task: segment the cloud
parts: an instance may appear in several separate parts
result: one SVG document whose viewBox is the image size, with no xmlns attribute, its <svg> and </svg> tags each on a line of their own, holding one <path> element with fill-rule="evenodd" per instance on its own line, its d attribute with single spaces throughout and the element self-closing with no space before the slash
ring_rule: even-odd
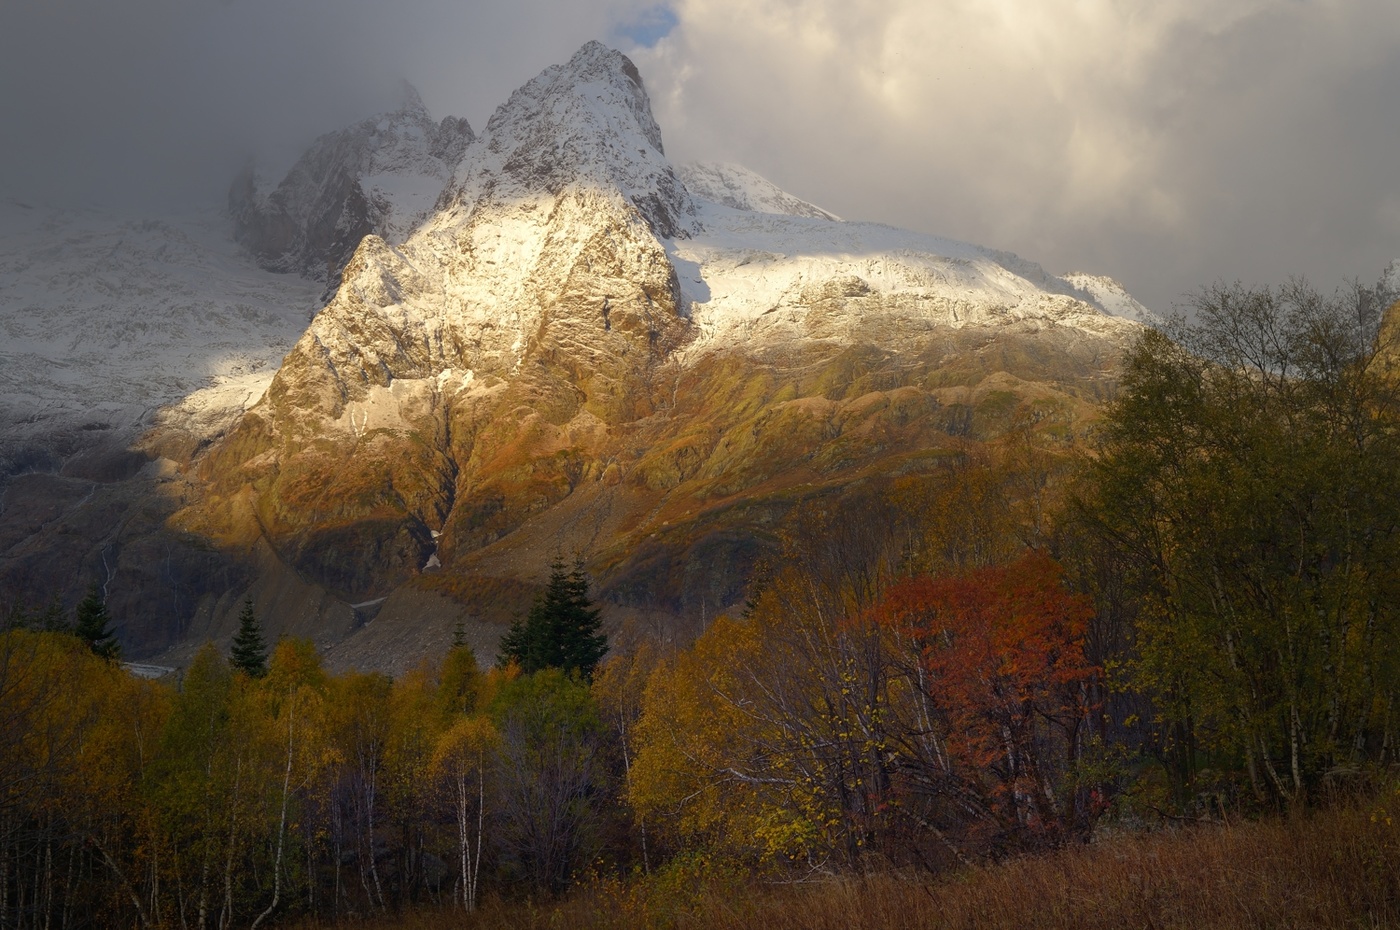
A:
<svg viewBox="0 0 1400 930">
<path fill-rule="evenodd" d="M 673 154 L 733 159 L 843 216 L 870 218 L 1015 250 L 1056 270 L 1081 269 L 1116 275 L 1147 301 L 1164 309 L 1183 293 L 1218 277 L 1268 283 L 1301 272 L 1328 287 L 1348 276 L 1374 277 L 1400 249 L 1386 192 L 1400 190 L 1392 163 L 1400 132 L 1400 26 L 1392 0 L 1161 0 L 1150 5 L 1113 0 L 813 0 L 755 5 L 738 0 L 684 0 L 676 5 L 681 25 L 654 49 L 637 55 Z"/>
<path fill-rule="evenodd" d="M 388 106 L 399 76 L 415 82 L 435 115 L 466 115 L 477 130 L 514 88 L 595 37 L 621 45 L 640 65 L 672 156 L 733 159 L 843 216 L 873 219 L 1016 251 L 1051 268 L 1113 274 L 1149 304 L 1164 310 L 1184 292 L 1219 278 L 1271 283 L 1300 272 L 1327 288 L 1350 276 L 1373 278 L 1400 250 L 1395 153 L 1400 150 L 1400 21 L 1393 0 L 773 0 L 519 0 L 510 4 L 468 0 L 47 0 L 0 4 L 0 127 L 0 195 L 179 203 L 216 196 L 250 150 L 287 161 L 313 137 Z"/>
<path fill-rule="evenodd" d="M 510 4 L 456 0 L 409 0 L 394 4 L 365 0 L 55 0 L 29 2 L 0 3 L 0 126 L 7 127 L 0 153 L 0 195 L 88 203 L 98 200 L 147 207 L 177 205 L 221 191 L 239 165 L 253 151 L 287 162 L 313 138 L 391 105 L 401 76 L 415 83 L 435 115 L 466 115 L 477 130 L 512 90 L 547 66 L 566 59 L 587 40 L 604 37 L 654 4 L 654 0 L 518 0 Z"/>
</svg>

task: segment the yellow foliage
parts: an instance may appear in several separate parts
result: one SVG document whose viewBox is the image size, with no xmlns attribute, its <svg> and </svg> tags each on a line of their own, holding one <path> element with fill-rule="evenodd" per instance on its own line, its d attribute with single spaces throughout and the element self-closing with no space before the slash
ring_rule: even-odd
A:
<svg viewBox="0 0 1400 930">
<path fill-rule="evenodd" d="M 628 799 L 639 814 L 671 840 L 689 846 L 712 846 L 746 857 L 774 860 L 798 854 L 811 837 L 812 825 L 801 811 L 801 788 L 779 760 L 753 758 L 770 741 L 769 722 L 748 714 L 738 697 L 743 687 L 737 676 L 743 660 L 758 659 L 761 645 L 756 622 L 720 617 L 690 649 L 658 667 L 647 682 Z"/>
</svg>

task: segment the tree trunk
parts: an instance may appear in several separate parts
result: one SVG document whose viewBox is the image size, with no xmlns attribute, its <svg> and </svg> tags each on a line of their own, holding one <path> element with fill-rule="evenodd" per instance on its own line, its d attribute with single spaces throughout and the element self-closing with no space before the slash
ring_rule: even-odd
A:
<svg viewBox="0 0 1400 930">
<path fill-rule="evenodd" d="M 288 733 L 287 752 L 282 793 L 278 834 L 274 866 L 274 893 L 271 903 L 253 922 L 251 930 L 256 930 L 275 910 L 279 904 L 283 869 L 284 841 L 294 753 L 294 712 L 289 706 L 288 713 Z"/>
</svg>

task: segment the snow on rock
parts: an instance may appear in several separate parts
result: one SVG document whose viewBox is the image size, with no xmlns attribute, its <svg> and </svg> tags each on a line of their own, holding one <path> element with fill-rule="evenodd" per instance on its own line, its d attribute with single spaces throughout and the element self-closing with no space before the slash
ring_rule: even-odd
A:
<svg viewBox="0 0 1400 930">
<path fill-rule="evenodd" d="M 680 168 L 679 173 L 687 188 L 694 197 L 737 210 L 831 220 L 840 220 L 838 216 L 789 194 L 758 174 L 738 165 L 722 163 L 690 163 Z"/>
<path fill-rule="evenodd" d="M 286 351 L 297 339 L 315 308 L 319 287 L 303 279 L 270 273 L 254 267 L 228 237 L 227 219 L 214 211 L 171 218 L 130 218 L 94 212 L 60 210 L 11 202 L 0 203 L 0 431 L 6 447 L 64 437 L 129 437 L 149 424 L 160 406 L 182 402 L 196 431 L 206 434 L 258 400 Z"/>
<path fill-rule="evenodd" d="M 651 113 L 649 99 L 635 65 L 622 54 L 595 41 L 584 45 L 567 63 L 550 67 L 520 88 L 492 116 L 481 139 L 469 149 L 454 180 L 458 209 L 468 211 L 483 206 L 505 207 L 514 202 L 528 202 L 566 187 L 621 194 L 660 236 L 685 235 L 692 227 L 693 204 L 673 167 L 665 156 L 660 131 Z"/>
<path fill-rule="evenodd" d="M 1122 340 L 1132 325 L 1105 313 L 1107 283 L 1092 293 L 1010 253 L 875 224 L 842 222 L 739 166 L 692 166 L 679 175 L 669 163 L 637 71 L 626 57 L 593 41 L 565 64 L 549 68 L 512 94 L 466 151 L 438 212 L 402 244 L 370 236 L 347 267 L 344 284 L 297 348 L 287 379 L 320 380 L 316 395 L 297 393 L 302 409 L 313 407 L 346 425 L 346 403 L 372 402 L 370 387 L 398 379 L 427 379 L 456 367 L 510 379 L 542 338 L 577 344 L 593 315 L 606 319 L 629 289 L 648 330 L 677 332 L 655 345 L 685 346 L 681 360 L 712 349 L 755 348 L 799 338 L 850 340 L 877 317 L 882 325 L 1023 327 L 1066 326 Z M 834 296 L 842 308 L 814 316 L 808 310 Z M 596 356 L 606 350 L 595 340 L 578 350 Z"/>
<path fill-rule="evenodd" d="M 396 379 L 434 379 L 445 369 L 463 369 L 500 377 L 512 374 L 541 337 L 546 318 L 557 324 L 580 312 L 600 320 L 615 312 L 620 331 L 628 320 L 644 316 L 676 316 L 675 276 L 658 235 L 688 236 L 697 229 L 694 204 L 662 151 L 661 139 L 635 66 L 624 56 L 595 42 L 585 45 L 567 64 L 551 67 L 515 92 L 493 115 L 483 135 L 468 146 L 438 212 L 402 244 L 370 234 L 345 267 L 342 284 L 295 349 L 275 393 L 284 392 L 346 424 L 347 405 L 373 401 L 372 389 Z M 644 334 L 671 324 L 637 324 Z"/>
<path fill-rule="evenodd" d="M 400 108 L 318 138 L 271 191 L 251 164 L 232 184 L 228 202 L 235 221 L 236 236 L 271 270 L 299 272 L 335 285 L 344 264 L 364 236 L 373 233 L 398 244 L 429 215 L 474 135 L 466 120 L 450 117 L 433 122 L 414 87 L 402 84 Z"/>
<path fill-rule="evenodd" d="M 1062 276 L 1063 280 L 1088 296 L 1091 302 L 1110 315 L 1154 327 L 1160 326 L 1164 323 L 1161 317 L 1131 296 L 1121 284 L 1109 277 L 1080 273 L 1072 273 Z"/>
<path fill-rule="evenodd" d="M 846 303 L 842 318 L 825 321 L 821 331 L 825 338 L 847 338 L 868 321 L 862 307 L 921 330 L 931 326 L 1069 325 L 1090 332 L 1122 335 L 1126 324 L 1107 315 L 1076 286 L 1048 274 L 1039 266 L 1009 253 L 872 223 L 841 222 L 826 218 L 759 213 L 707 203 L 699 214 L 703 231 L 690 238 L 668 244 L 690 317 L 699 332 L 688 354 L 735 345 L 757 346 L 764 340 L 780 342 L 813 331 L 809 317 L 812 307 L 834 297 Z"/>
<path fill-rule="evenodd" d="M 1400 295 L 1400 260 L 1393 260 L 1387 266 L 1381 278 L 1381 285 L 1388 295 Z"/>
</svg>

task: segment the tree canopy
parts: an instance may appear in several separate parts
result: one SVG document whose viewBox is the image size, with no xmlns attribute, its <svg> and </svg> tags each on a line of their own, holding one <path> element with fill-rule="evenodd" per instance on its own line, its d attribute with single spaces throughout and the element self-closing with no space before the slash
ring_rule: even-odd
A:
<svg viewBox="0 0 1400 930">
<path fill-rule="evenodd" d="M 599 632 L 602 612 L 588 599 L 588 581 L 581 559 L 576 559 L 571 569 L 567 567 L 562 558 L 555 558 L 545 591 L 539 595 L 523 621 L 517 620 L 501 640 L 499 654 L 502 665 L 513 662 L 526 674 L 554 667 L 589 679 L 608 649 L 607 637 Z"/>
<path fill-rule="evenodd" d="M 94 654 L 103 658 L 114 659 L 120 656 L 120 646 L 110 628 L 111 620 L 102 591 L 96 583 L 91 583 L 86 595 L 76 607 L 74 633 L 87 644 Z"/>
<path fill-rule="evenodd" d="M 1329 299 L 1296 282 L 1280 289 L 1210 288 L 1195 297 L 1192 321 L 1178 320 L 1169 336 L 1149 330 L 1129 354 L 1120 397 L 1107 410 L 1100 455 L 1092 465 L 1083 512 L 1100 545 L 1115 555 L 1138 599 L 1133 681 L 1154 696 L 1163 720 L 1177 725 L 1187 758 L 1184 779 L 1200 766 L 1243 769 L 1259 799 L 1300 797 L 1333 769 L 1374 759 L 1394 731 L 1393 689 L 1400 683 L 1400 629 L 1395 606 L 1400 599 L 1400 393 L 1393 370 L 1394 355 L 1380 329 L 1381 298 L 1361 287 Z"/>
</svg>

